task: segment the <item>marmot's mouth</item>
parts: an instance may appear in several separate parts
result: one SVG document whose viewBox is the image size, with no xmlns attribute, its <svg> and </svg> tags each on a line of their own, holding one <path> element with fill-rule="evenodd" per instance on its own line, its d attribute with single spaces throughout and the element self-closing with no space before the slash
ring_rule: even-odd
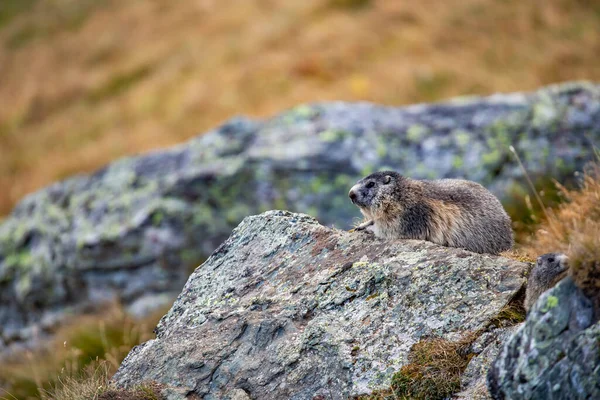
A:
<svg viewBox="0 0 600 400">
<path fill-rule="evenodd" d="M 358 199 L 354 199 L 353 198 L 352 203 L 361 209 L 368 209 L 368 207 L 359 200 Z"/>
<path fill-rule="evenodd" d="M 360 199 L 354 194 L 353 193 L 350 197 L 350 199 L 352 203 L 360 208 L 363 208 L 364 206 Z"/>
</svg>

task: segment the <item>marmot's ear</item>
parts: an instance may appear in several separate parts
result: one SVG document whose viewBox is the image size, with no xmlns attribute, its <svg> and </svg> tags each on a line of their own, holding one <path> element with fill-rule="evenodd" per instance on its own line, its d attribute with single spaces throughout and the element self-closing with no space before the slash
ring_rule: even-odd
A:
<svg viewBox="0 0 600 400">
<path fill-rule="evenodd" d="M 391 181 L 391 176 L 387 175 L 384 178 L 383 183 L 385 184 L 389 184 Z"/>
</svg>

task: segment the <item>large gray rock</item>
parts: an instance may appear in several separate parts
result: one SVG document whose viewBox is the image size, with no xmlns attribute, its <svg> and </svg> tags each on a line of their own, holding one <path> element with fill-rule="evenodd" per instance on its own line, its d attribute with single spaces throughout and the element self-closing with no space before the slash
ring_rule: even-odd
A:
<svg viewBox="0 0 600 400">
<path fill-rule="evenodd" d="M 600 322 L 593 322 L 593 312 L 591 303 L 576 286 L 571 278 L 566 278 L 539 298 L 523 326 L 516 333 L 503 347 L 488 373 L 488 385 L 493 398 L 514 400 L 525 399 L 539 400 L 600 399 Z"/>
<path fill-rule="evenodd" d="M 167 386 L 171 399 L 202 398 L 207 400 L 229 398 L 236 389 L 242 389 L 252 399 L 310 399 L 321 394 L 328 399 L 342 399 L 389 385 L 392 374 L 405 364 L 410 347 L 422 337 L 433 336 L 455 341 L 469 332 L 484 331 L 490 321 L 524 284 L 523 274 L 529 265 L 501 257 L 471 253 L 461 249 L 443 247 L 422 241 L 382 241 L 364 233 L 350 233 L 325 227 L 309 216 L 281 211 L 272 211 L 246 218 L 204 264 L 193 273 L 173 306 L 156 328 L 157 338 L 134 348 L 123 362 L 113 379 L 121 386 L 132 386 L 144 381 L 156 381 Z"/>
<path fill-rule="evenodd" d="M 397 108 L 366 104 L 331 103 L 300 106 L 264 122 L 255 122 L 239 118 L 178 147 L 118 161 L 89 176 L 82 176 L 55 184 L 24 199 L 0 226 L 0 349 L 31 340 L 38 332 L 49 331 L 65 315 L 116 298 L 138 315 L 178 294 L 190 271 L 216 247 L 245 216 L 278 207 L 311 214 L 324 223 L 347 228 L 360 213 L 347 199 L 348 188 L 359 178 L 376 169 L 393 168 L 415 178 L 465 177 L 484 184 L 501 197 L 523 184 L 523 174 L 507 149 L 512 144 L 521 153 L 528 171 L 534 177 L 545 173 L 562 180 L 595 156 L 589 143 L 600 142 L 600 86 L 589 84 L 568 84 L 546 88 L 532 94 L 497 95 L 486 98 L 458 99 L 445 103 Z"/>
</svg>

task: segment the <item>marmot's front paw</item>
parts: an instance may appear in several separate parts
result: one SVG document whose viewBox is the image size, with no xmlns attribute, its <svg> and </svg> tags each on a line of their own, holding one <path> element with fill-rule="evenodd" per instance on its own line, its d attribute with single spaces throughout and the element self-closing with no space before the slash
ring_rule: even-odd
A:
<svg viewBox="0 0 600 400">
<path fill-rule="evenodd" d="M 374 224 L 372 224 L 363 229 L 362 232 L 372 235 L 375 235 L 375 228 Z"/>
<path fill-rule="evenodd" d="M 367 228 L 371 227 L 374 223 L 373 219 L 359 225 L 352 230 L 353 231 L 364 231 L 370 233 L 374 233 L 369 229 Z"/>
</svg>

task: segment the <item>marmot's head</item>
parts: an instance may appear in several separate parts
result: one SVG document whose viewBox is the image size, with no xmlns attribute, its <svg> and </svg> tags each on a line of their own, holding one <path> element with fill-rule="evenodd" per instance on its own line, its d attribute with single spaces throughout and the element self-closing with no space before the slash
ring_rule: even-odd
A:
<svg viewBox="0 0 600 400">
<path fill-rule="evenodd" d="M 537 258 L 536 266 L 533 268 L 530 279 L 542 287 L 546 290 L 553 286 L 559 280 L 565 276 L 568 269 L 568 258 L 566 255 L 559 253 L 547 253 Z"/>
<path fill-rule="evenodd" d="M 387 208 L 398 203 L 400 199 L 398 195 L 402 193 L 402 188 L 406 183 L 408 179 L 395 172 L 391 171 L 380 171 L 372 174 L 360 180 L 353 186 L 349 192 L 349 196 L 352 202 L 359 207 L 361 211 L 367 218 L 374 219 L 378 213 L 385 212 Z"/>
</svg>

